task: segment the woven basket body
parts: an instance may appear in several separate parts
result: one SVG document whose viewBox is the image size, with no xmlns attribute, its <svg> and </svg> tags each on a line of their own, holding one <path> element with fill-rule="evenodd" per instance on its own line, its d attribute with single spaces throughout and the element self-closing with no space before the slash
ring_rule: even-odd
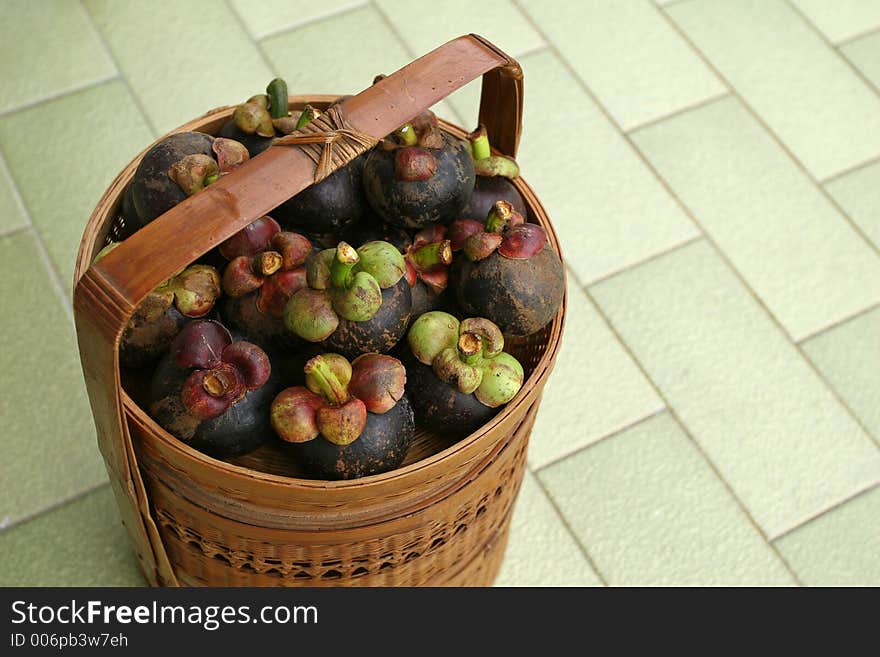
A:
<svg viewBox="0 0 880 657">
<path fill-rule="evenodd" d="M 542 390 L 559 348 L 565 304 L 551 323 L 534 336 L 510 342 L 508 349 L 522 361 L 528 379 L 519 394 L 489 423 L 455 445 L 421 431 L 402 468 L 354 481 L 329 482 L 303 478 L 278 448 L 270 446 L 226 463 L 199 453 L 161 429 L 137 404 L 137 386 L 124 386 L 115 351 L 124 321 L 140 300 L 128 281 L 141 273 L 90 266 L 94 256 L 119 226 L 118 211 L 124 190 L 141 159 L 137 157 L 120 173 L 97 206 L 83 236 L 76 274 L 75 310 L 82 359 L 101 448 L 124 521 L 147 580 L 154 585 L 270 586 L 345 586 L 490 585 L 498 571 L 506 544 L 511 512 L 524 472 L 527 445 Z M 552 249 L 560 249 L 546 211 L 522 179 L 515 181 L 528 206 L 530 219 L 546 228 Z M 178 128 L 214 134 L 231 115 L 232 108 L 221 108 Z M 162 258 L 162 240 L 140 237 L 152 224 L 117 248 Z M 190 261 L 214 246 L 237 228 L 223 224 L 223 235 L 195 236 Z M 299 109 L 307 102 L 324 108 L 334 96 L 291 96 L 291 109 Z M 236 203 L 231 211 L 240 225 L 264 213 Z M 443 129 L 462 138 L 466 135 L 460 128 L 443 122 Z M 243 166 L 239 176 L 247 194 L 248 173 Z M 143 273 L 142 289 L 151 289 L 151 277 Z M 518 123 L 516 133 L 506 152 L 515 153 Z M 169 276 L 179 262 L 167 262 Z M 154 223 L 165 222 L 174 209 Z M 192 199 L 209 194 L 214 185 Z"/>
</svg>

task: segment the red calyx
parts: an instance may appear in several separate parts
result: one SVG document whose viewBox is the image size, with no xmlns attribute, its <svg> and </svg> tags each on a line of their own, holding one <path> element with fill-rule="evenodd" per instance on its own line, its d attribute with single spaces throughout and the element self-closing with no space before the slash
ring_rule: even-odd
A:
<svg viewBox="0 0 880 657">
<path fill-rule="evenodd" d="M 181 393 L 181 399 L 188 412 L 200 420 L 207 420 L 219 416 L 245 395 L 248 390 L 256 390 L 265 384 L 271 373 L 271 366 L 268 357 L 260 347 L 244 341 L 233 343 L 227 330 L 217 322 L 209 321 L 190 322 L 179 334 L 172 345 L 172 353 L 177 366 L 195 369 L 184 383 Z"/>
<path fill-rule="evenodd" d="M 499 255 L 513 259 L 528 259 L 541 251 L 546 243 L 546 234 L 542 227 L 536 224 L 523 223 L 507 229 L 498 248 Z"/>
<path fill-rule="evenodd" d="M 453 222 L 449 227 L 447 235 L 450 240 L 452 249 L 455 252 L 460 251 L 464 246 L 465 241 L 473 234 L 484 231 L 484 224 L 476 220 L 470 219 L 460 219 Z"/>
<path fill-rule="evenodd" d="M 382 414 L 392 409 L 404 394 L 406 381 L 406 371 L 400 361 L 390 356 L 373 353 L 368 353 L 360 356 L 352 362 L 352 376 L 348 386 L 350 394 L 363 401 L 367 410 L 373 413 Z"/>
<path fill-rule="evenodd" d="M 431 225 L 415 234 L 413 243 L 407 250 L 405 258 L 407 265 L 407 279 L 411 287 L 415 285 L 416 278 L 420 279 L 437 293 L 441 292 L 446 288 L 448 281 L 448 268 L 452 262 L 452 250 L 451 241 L 446 238 L 446 227 L 441 225 Z"/>
<path fill-rule="evenodd" d="M 429 150 L 416 146 L 399 147 L 395 152 L 395 178 L 400 181 L 413 182 L 429 180 L 434 174 L 438 165 L 436 158 Z"/>
<path fill-rule="evenodd" d="M 263 249 L 250 255 L 240 255 L 231 260 L 223 274 L 223 289 L 231 297 L 241 297 L 256 290 L 260 291 L 256 304 L 259 310 L 279 319 L 287 302 L 298 290 L 306 285 L 306 272 L 304 264 L 312 250 L 311 242 L 302 235 L 286 231 L 272 232 L 272 224 L 277 225 L 270 219 L 271 223 L 256 227 L 253 232 L 253 239 L 243 236 L 237 246 L 245 245 L 250 251 L 258 242 L 264 242 Z"/>
<path fill-rule="evenodd" d="M 281 229 L 278 223 L 268 215 L 256 220 L 223 242 L 219 248 L 221 255 L 228 260 L 241 256 L 251 257 L 269 248 L 272 239 Z"/>
</svg>

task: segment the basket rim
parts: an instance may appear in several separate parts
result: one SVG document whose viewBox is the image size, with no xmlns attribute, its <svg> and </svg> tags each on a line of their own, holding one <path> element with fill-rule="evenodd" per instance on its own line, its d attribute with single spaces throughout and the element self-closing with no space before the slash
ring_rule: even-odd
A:
<svg viewBox="0 0 880 657">
<path fill-rule="evenodd" d="M 407 478 L 426 469 L 435 467 L 469 446 L 487 439 L 504 418 L 522 406 L 532 403 L 535 391 L 540 389 L 552 370 L 561 346 L 561 338 L 567 314 L 569 296 L 567 271 L 557 235 L 546 210 L 529 184 L 520 176 L 512 181 L 534 214 L 538 216 L 552 246 L 563 261 L 563 274 L 566 281 L 562 304 L 550 324 L 550 332 L 543 354 L 518 393 L 500 412 L 474 432 L 436 453 L 410 464 L 382 473 L 349 480 L 310 479 L 277 475 L 230 463 L 202 453 L 163 429 L 127 392 L 119 382 L 123 409 L 134 415 L 158 438 L 168 447 L 187 459 L 199 462 L 204 467 L 215 469 L 224 475 L 254 480 L 266 484 L 288 488 L 327 489 L 362 489 L 371 485 L 384 484 Z M 215 108 L 162 135 L 135 156 L 111 182 L 86 224 L 84 238 L 94 223 L 104 225 L 109 218 L 109 209 L 121 200 L 122 193 L 134 173 L 135 165 L 152 146 L 171 134 L 186 131 L 204 129 L 206 123 L 216 122 L 230 117 L 235 106 L 226 105 Z M 301 94 L 289 96 L 289 103 L 292 108 L 300 107 L 304 104 L 327 105 L 340 96 L 330 94 Z M 87 252 L 94 247 L 94 242 L 87 244 L 83 241 L 77 258 L 75 281 L 83 274 L 91 260 Z M 438 117 L 441 128 L 462 139 L 467 137 L 468 131 L 453 123 Z"/>
</svg>

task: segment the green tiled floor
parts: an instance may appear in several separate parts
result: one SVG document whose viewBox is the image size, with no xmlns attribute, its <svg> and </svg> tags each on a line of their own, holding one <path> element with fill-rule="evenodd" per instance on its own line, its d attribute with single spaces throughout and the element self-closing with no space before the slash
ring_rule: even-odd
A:
<svg viewBox="0 0 880 657">
<path fill-rule="evenodd" d="M 500 585 L 880 585 L 880 25 L 880 0 L 639 0 L 566 3 L 553 11 L 523 0 L 435 3 L 388 0 L 136 2 L 132 0 L 8 0 L 0 5 L 0 324 L 8 345 L 0 351 L 2 436 L 8 451 L 0 469 L 0 585 L 38 584 L 137 585 L 142 583 L 107 486 L 79 370 L 69 303 L 71 269 L 84 221 L 117 171 L 155 136 L 216 105 L 239 102 L 282 73 L 294 92 L 355 92 L 454 35 L 478 31 L 521 59 L 526 79 L 525 127 L 519 161 L 559 231 L 570 272 L 570 311 L 563 349 L 536 423 Z M 473 128 L 479 91 L 477 82 L 441 105 L 440 112 Z"/>
</svg>

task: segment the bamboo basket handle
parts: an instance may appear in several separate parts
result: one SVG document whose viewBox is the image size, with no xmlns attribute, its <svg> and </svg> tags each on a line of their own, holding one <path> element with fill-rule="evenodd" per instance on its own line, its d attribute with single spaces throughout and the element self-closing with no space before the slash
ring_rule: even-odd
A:
<svg viewBox="0 0 880 657">
<path fill-rule="evenodd" d="M 501 152 L 515 157 L 521 132 L 523 90 L 522 73 L 518 63 L 480 36 L 471 34 L 450 41 L 340 104 L 295 135 L 285 139 L 145 226 L 91 267 L 75 282 L 73 303 L 81 360 L 97 431 L 97 437 L 123 517 L 147 580 L 152 584 L 178 584 L 162 544 L 137 465 L 122 404 L 118 346 L 122 334 L 135 309 L 152 289 L 247 225 L 367 150 L 372 144 L 472 80 L 483 74 L 479 121 L 486 126 L 491 142 Z"/>
</svg>

